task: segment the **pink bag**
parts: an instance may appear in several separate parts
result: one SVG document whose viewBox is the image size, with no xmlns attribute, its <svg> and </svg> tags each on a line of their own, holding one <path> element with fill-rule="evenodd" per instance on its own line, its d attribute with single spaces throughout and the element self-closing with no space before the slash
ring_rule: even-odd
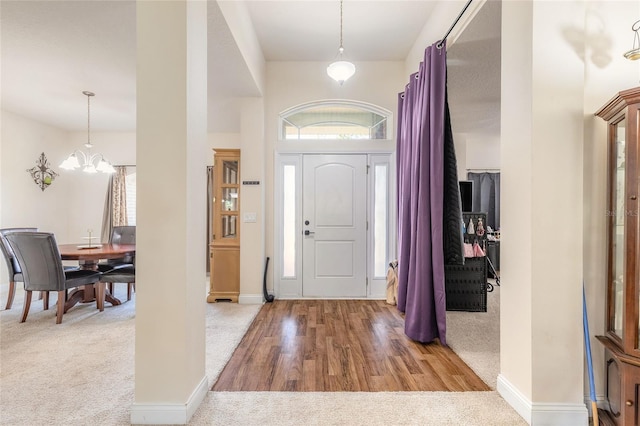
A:
<svg viewBox="0 0 640 426">
<path fill-rule="evenodd" d="M 463 244 L 464 248 L 464 257 L 466 258 L 470 258 L 475 257 L 474 254 L 473 246 L 469 243 L 465 243 Z"/>
<path fill-rule="evenodd" d="M 482 249 L 476 241 L 473 245 L 473 257 L 484 257 L 485 255 L 484 251 Z"/>
</svg>

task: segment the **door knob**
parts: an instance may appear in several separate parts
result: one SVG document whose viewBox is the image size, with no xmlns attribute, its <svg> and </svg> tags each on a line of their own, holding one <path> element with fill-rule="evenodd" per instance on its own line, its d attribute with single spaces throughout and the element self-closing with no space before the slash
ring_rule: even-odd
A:
<svg viewBox="0 0 640 426">
<path fill-rule="evenodd" d="M 316 233 L 308 230 L 305 230 L 304 233 L 305 236 L 312 235 L 310 234 L 314 234 Z"/>
</svg>

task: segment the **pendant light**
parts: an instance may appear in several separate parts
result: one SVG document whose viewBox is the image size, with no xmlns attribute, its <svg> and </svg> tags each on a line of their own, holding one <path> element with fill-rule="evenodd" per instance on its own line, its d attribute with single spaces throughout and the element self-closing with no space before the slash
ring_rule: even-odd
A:
<svg viewBox="0 0 640 426">
<path fill-rule="evenodd" d="M 344 47 L 343 46 L 343 1 L 341 0 L 340 3 L 340 43 L 337 60 L 330 64 L 327 68 L 327 74 L 341 85 L 348 79 L 354 75 L 356 70 L 355 65 L 348 61 L 343 60 Z"/>
<path fill-rule="evenodd" d="M 86 153 L 79 150 L 72 152 L 68 158 L 61 163 L 59 167 L 66 170 L 74 170 L 82 167 L 82 172 L 93 174 L 97 172 L 108 173 L 112 173 L 116 171 L 109 161 L 107 161 L 103 155 L 99 153 L 92 154 L 90 150 L 94 147 L 91 142 L 90 131 L 90 98 L 96 95 L 94 93 L 87 91 L 83 91 L 82 93 L 87 96 L 87 104 L 88 108 L 87 121 L 87 141 L 84 145 L 87 149 Z"/>
<path fill-rule="evenodd" d="M 636 60 L 640 59 L 640 38 L 639 34 L 640 28 L 640 20 L 635 22 L 632 26 L 632 30 L 634 33 L 634 40 L 632 49 L 623 54 L 625 58 L 631 60 Z"/>
</svg>

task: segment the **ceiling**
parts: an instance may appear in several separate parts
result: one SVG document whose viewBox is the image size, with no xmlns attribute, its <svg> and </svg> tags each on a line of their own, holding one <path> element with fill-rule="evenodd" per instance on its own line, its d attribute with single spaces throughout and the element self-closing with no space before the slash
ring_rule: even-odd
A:
<svg viewBox="0 0 640 426">
<path fill-rule="evenodd" d="M 20 1 L 2 0 L 0 4 L 1 44 L 1 101 L 3 109 L 62 129 L 86 130 L 86 98 L 81 92 L 88 89 L 97 95 L 91 100 L 91 124 L 94 131 L 133 131 L 135 127 L 136 79 L 136 18 L 135 1 L 55 1 Z M 448 51 L 450 103 L 453 123 L 460 123 L 459 131 L 487 130 L 492 131 L 499 127 L 500 55 L 500 5 L 498 1 L 488 1 Z M 426 24 L 443 34 L 452 22 L 430 22 L 429 18 L 439 6 L 459 11 L 465 5 L 465 0 L 419 1 L 347 0 L 344 4 L 344 43 L 346 56 L 353 61 L 404 61 Z M 334 60 L 339 42 L 339 2 L 335 0 L 262 0 L 245 2 L 266 61 L 329 61 Z M 238 98 L 260 95 L 216 1 L 209 0 L 208 16 L 209 28 L 208 54 L 209 78 L 209 132 L 238 132 Z"/>
</svg>

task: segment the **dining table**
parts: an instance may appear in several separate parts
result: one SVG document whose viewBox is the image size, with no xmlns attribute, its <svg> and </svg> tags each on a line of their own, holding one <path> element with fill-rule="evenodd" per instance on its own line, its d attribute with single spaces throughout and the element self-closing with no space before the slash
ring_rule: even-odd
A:
<svg viewBox="0 0 640 426">
<path fill-rule="evenodd" d="M 78 261 L 80 268 L 90 270 L 98 271 L 98 261 L 104 260 L 121 258 L 128 255 L 135 255 L 136 248 L 135 244 L 115 244 L 107 243 L 105 244 L 60 244 L 58 247 L 62 260 L 71 260 Z M 76 288 L 68 295 L 64 310 L 65 312 L 77 303 L 90 303 L 96 301 L 96 292 L 93 284 L 90 284 Z M 113 305 L 120 305 L 122 302 L 110 293 L 108 289 L 105 289 L 105 300 Z"/>
</svg>

